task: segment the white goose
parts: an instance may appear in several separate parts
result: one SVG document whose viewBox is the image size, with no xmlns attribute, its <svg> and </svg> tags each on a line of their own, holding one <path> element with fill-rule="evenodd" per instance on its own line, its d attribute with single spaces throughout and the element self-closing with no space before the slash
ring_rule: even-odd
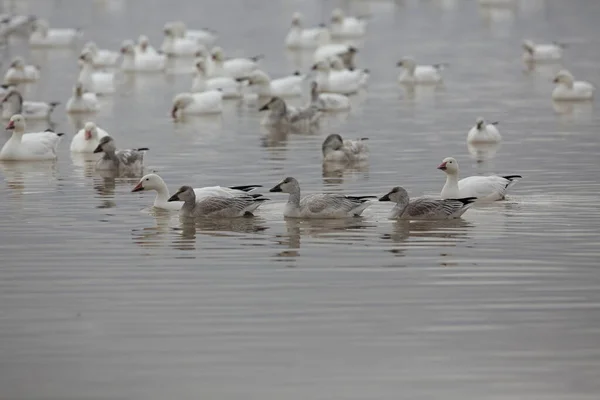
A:
<svg viewBox="0 0 600 400">
<path fill-rule="evenodd" d="M 154 47 L 150 45 L 148 37 L 142 34 L 138 38 L 135 48 L 136 55 L 139 54 L 143 55 L 148 54 L 158 54 L 158 53 Z"/>
<path fill-rule="evenodd" d="M 312 82 L 311 87 L 311 104 L 315 106 L 322 111 L 342 111 L 349 110 L 351 107 L 350 99 L 346 95 L 335 93 L 319 93 L 319 88 L 317 82 Z"/>
<path fill-rule="evenodd" d="M 499 123 L 495 121 L 488 124 L 487 125 L 485 121 L 482 117 L 478 117 L 476 121 L 476 125 L 469 130 L 467 138 L 467 142 L 471 144 L 484 143 L 495 143 L 501 141 L 501 135 L 496 127 Z"/>
<path fill-rule="evenodd" d="M 340 73 L 344 73 L 347 75 L 352 75 L 359 80 L 361 86 L 366 86 L 367 83 L 370 76 L 370 71 L 367 69 L 357 69 L 353 67 L 347 67 L 342 57 L 338 56 L 330 58 L 330 63 L 331 71 L 335 74 L 336 72 Z M 347 61 L 352 65 L 353 63 L 352 59 Z M 351 52 L 347 54 L 353 54 L 356 52 Z"/>
<path fill-rule="evenodd" d="M 10 89 L 4 96 L 1 101 L 2 113 L 2 119 L 8 119 L 16 114 L 20 114 L 24 116 L 26 120 L 41 119 L 48 119 L 56 106 L 60 104 L 59 102 L 50 102 L 24 101 L 22 96 L 17 89 Z"/>
<path fill-rule="evenodd" d="M 209 29 L 192 30 L 188 30 L 184 22 L 180 21 L 172 21 L 165 24 L 165 29 L 171 29 L 174 33 L 176 37 L 183 38 L 187 38 L 192 39 L 201 44 L 205 46 L 210 46 L 218 39 L 216 32 Z"/>
<path fill-rule="evenodd" d="M 33 65 L 26 65 L 22 57 L 15 57 L 9 67 L 4 76 L 4 84 L 15 84 L 33 82 L 39 80 L 40 76 L 40 67 Z"/>
<path fill-rule="evenodd" d="M 246 80 L 250 86 L 254 87 L 258 96 L 263 96 L 294 97 L 302 95 L 302 84 L 305 78 L 305 76 L 297 72 L 292 75 L 272 80 L 266 72 L 256 69 L 242 79 Z"/>
<path fill-rule="evenodd" d="M 345 44 L 331 43 L 323 43 L 317 48 L 313 54 L 313 62 L 316 63 L 328 60 L 335 56 L 339 56 L 353 51 L 356 52 L 356 48 L 353 46 Z"/>
<path fill-rule="evenodd" d="M 98 146 L 97 146 L 93 153 L 104 153 L 102 157 L 97 161 L 96 170 L 117 172 L 121 174 L 135 174 L 140 173 L 143 169 L 143 164 L 144 152 L 150 149 L 146 148 L 142 148 L 121 150 L 117 150 L 113 138 L 109 136 L 105 136 L 100 139 Z"/>
<path fill-rule="evenodd" d="M 530 40 L 524 40 L 522 45 L 524 50 L 523 59 L 526 62 L 551 62 L 560 60 L 563 56 L 563 50 L 566 45 L 558 43 L 544 44 L 536 44 Z"/>
<path fill-rule="evenodd" d="M 425 197 L 417 198 L 411 200 L 407 192 L 404 188 L 398 186 L 393 188 L 389 193 L 381 197 L 378 201 L 390 201 L 396 204 L 390 213 L 388 218 L 394 220 L 398 219 L 403 220 L 444 220 L 460 218 L 474 203 L 477 199 L 472 197 L 453 199 L 437 199 Z"/>
<path fill-rule="evenodd" d="M 196 38 L 181 37 L 177 36 L 174 30 L 169 26 L 165 26 L 164 31 L 165 36 L 161 48 L 162 52 L 170 56 L 179 57 L 189 57 L 194 56 L 199 52 L 202 47 L 201 43 Z"/>
<path fill-rule="evenodd" d="M 341 71 L 332 71 L 329 62 L 322 61 L 315 64 L 312 68 L 312 70 L 316 71 L 316 80 L 319 90 L 324 92 L 346 94 L 352 94 L 358 92 L 360 89 L 363 77 L 361 71 L 351 71 L 347 70 Z"/>
<path fill-rule="evenodd" d="M 196 72 L 192 84 L 191 92 L 195 93 L 213 90 L 222 90 L 222 98 L 242 98 L 242 84 L 235 79 L 230 77 L 221 77 L 207 78 L 206 67 L 206 60 L 201 58 L 196 60 Z"/>
<path fill-rule="evenodd" d="M 595 88 L 591 83 L 584 81 L 575 81 L 574 76 L 569 71 L 562 69 L 564 70 L 559 71 L 553 81 L 556 85 L 552 93 L 552 99 L 560 101 L 581 101 L 593 99 Z"/>
<path fill-rule="evenodd" d="M 92 92 L 98 94 L 110 94 L 115 92 L 115 76 L 114 72 L 107 72 L 95 71 L 93 63 L 93 55 L 89 52 L 83 52 L 78 59 L 81 61 L 82 65 L 77 82 L 81 84 L 85 92 Z"/>
<path fill-rule="evenodd" d="M 366 31 L 366 21 L 355 17 L 345 17 L 343 11 L 337 8 L 332 11 L 330 31 L 333 38 L 340 39 L 355 38 L 364 36 Z"/>
<path fill-rule="evenodd" d="M 414 59 L 409 57 L 405 57 L 397 63 L 397 66 L 402 67 L 402 71 L 399 76 L 398 81 L 404 84 L 436 84 L 441 83 L 443 79 L 440 72 L 445 64 L 423 65 L 417 65 Z"/>
<path fill-rule="evenodd" d="M 366 142 L 369 138 L 362 138 L 355 140 L 343 140 L 339 134 L 330 134 L 324 141 L 322 145 L 323 162 L 342 162 L 347 163 L 365 161 L 369 159 L 369 149 Z"/>
<path fill-rule="evenodd" d="M 311 194 L 301 197 L 300 186 L 297 180 L 292 177 L 288 177 L 270 190 L 270 192 L 278 192 L 289 193 L 289 197 L 284 210 L 284 217 L 293 218 L 338 219 L 344 218 L 357 217 L 372 203 L 368 200 L 377 196 L 347 196 L 339 194 Z"/>
<path fill-rule="evenodd" d="M 472 176 L 465 178 L 459 180 L 459 169 L 457 161 L 452 156 L 444 159 L 438 168 L 446 173 L 446 182 L 441 192 L 441 199 L 456 199 L 468 197 L 475 197 L 479 200 L 486 201 L 495 201 L 504 199 L 507 192 L 521 177 L 521 175 L 514 175 L 500 176 L 496 175 L 486 176 Z"/>
<path fill-rule="evenodd" d="M 125 72 L 161 72 L 166 70 L 167 56 L 163 54 L 146 52 L 147 53 L 136 53 L 134 41 L 127 40 L 122 43 L 121 52 L 123 55 L 121 66 L 121 70 Z"/>
<path fill-rule="evenodd" d="M 185 115 L 192 115 L 215 114 L 222 113 L 223 107 L 222 103 L 223 93 L 219 90 L 210 90 L 205 92 L 195 93 L 179 93 L 174 98 L 171 113 L 172 118 L 178 119 Z"/>
<path fill-rule="evenodd" d="M 162 178 L 156 174 L 146 174 L 131 191 L 134 192 L 153 190 L 157 192 L 153 205 L 156 208 L 170 210 L 180 210 L 183 204 L 183 201 L 173 201 L 169 202 L 170 195 L 168 187 Z M 197 199 L 215 196 L 228 197 L 247 196 L 247 194 L 262 185 L 244 185 L 246 186 L 223 187 L 217 186 L 198 188 L 193 189 Z"/>
<path fill-rule="evenodd" d="M 179 213 L 180 217 L 189 218 L 205 217 L 218 218 L 232 218 L 249 216 L 253 216 L 253 212 L 267 199 L 259 195 L 252 195 L 248 194 L 244 195 L 230 197 L 218 196 L 205 196 L 197 199 L 194 189 L 189 186 L 182 186 L 175 194 L 168 199 L 169 202 L 184 202 Z"/>
<path fill-rule="evenodd" d="M 42 19 L 37 19 L 33 24 L 33 30 L 29 38 L 29 44 L 33 47 L 64 47 L 74 45 L 78 39 L 82 37 L 83 33 L 80 29 L 50 29 L 48 22 Z"/>
<path fill-rule="evenodd" d="M 92 62 L 95 67 L 113 67 L 117 65 L 120 56 L 119 52 L 114 51 L 106 49 L 99 49 L 96 44 L 96 43 L 92 41 L 88 41 L 83 47 L 82 52 L 90 52 L 92 55 Z"/>
<path fill-rule="evenodd" d="M 69 99 L 66 104 L 65 108 L 67 113 L 92 113 L 98 111 L 99 105 L 97 97 L 95 93 L 91 92 L 84 93 L 83 84 L 78 82 L 73 89 L 73 95 Z"/>
<path fill-rule="evenodd" d="M 257 61 L 262 58 L 262 55 L 248 58 L 235 58 L 226 60 L 222 48 L 218 47 L 214 47 L 211 52 L 212 58 L 215 65 L 215 70 L 214 72 L 215 76 L 228 76 L 234 78 L 242 78 L 247 76 L 254 70 L 258 69 Z"/>
<path fill-rule="evenodd" d="M 71 142 L 70 149 L 71 152 L 80 153 L 93 153 L 100 143 L 100 139 L 109 135 L 106 131 L 97 126 L 94 122 L 86 122 L 83 129 L 79 130 L 73 138 Z"/>
<path fill-rule="evenodd" d="M 56 159 L 58 144 L 63 133 L 56 133 L 50 130 L 43 132 L 29 133 L 25 133 L 25 119 L 20 113 L 12 116 L 6 128 L 8 130 L 13 130 L 12 136 L 4 145 L 0 151 L 0 161 L 30 161 L 51 160 Z"/>
<path fill-rule="evenodd" d="M 316 48 L 322 43 L 329 43 L 331 39 L 329 31 L 325 26 L 321 26 L 314 28 L 303 28 L 303 17 L 301 13 L 297 12 L 293 14 L 291 27 L 285 39 L 285 46 L 289 49 L 303 49 Z"/>
</svg>

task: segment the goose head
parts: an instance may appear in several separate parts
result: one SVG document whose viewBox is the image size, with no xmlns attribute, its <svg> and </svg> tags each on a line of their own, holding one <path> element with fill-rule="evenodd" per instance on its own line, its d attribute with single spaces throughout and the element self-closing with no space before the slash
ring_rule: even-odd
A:
<svg viewBox="0 0 600 400">
<path fill-rule="evenodd" d="M 121 47 L 120 52 L 125 55 L 134 55 L 135 53 L 135 46 L 133 41 L 129 40 L 125 40 L 124 42 L 123 40 Z"/>
<path fill-rule="evenodd" d="M 329 72 L 331 69 L 331 67 L 329 63 L 325 61 L 319 61 L 312 66 L 311 70 L 321 72 Z"/>
<path fill-rule="evenodd" d="M 291 177 L 286 177 L 288 178 L 283 179 L 280 183 L 269 190 L 269 192 L 273 192 L 292 193 L 298 190 L 299 188 L 299 184 L 297 180 L 295 178 Z"/>
<path fill-rule="evenodd" d="M 405 204 L 409 202 L 409 196 L 407 191 L 403 187 L 397 186 L 385 195 L 380 198 L 379 197 L 379 201 L 388 201 L 393 202 L 399 204 Z"/>
<path fill-rule="evenodd" d="M 302 28 L 303 17 L 301 13 L 299 12 L 295 12 L 292 17 L 292 24 L 291 22 L 292 27 Z"/>
<path fill-rule="evenodd" d="M 6 130 L 13 130 L 16 132 L 24 132 L 25 128 L 25 118 L 20 114 L 15 114 L 10 118 L 9 122 L 6 127 Z"/>
<path fill-rule="evenodd" d="M 97 138 L 98 134 L 97 126 L 94 122 L 88 121 L 84 126 L 84 137 L 86 141 L 91 139 L 93 138 Z"/>
<path fill-rule="evenodd" d="M 398 60 L 397 66 L 400 67 L 404 68 L 410 71 L 414 71 L 416 67 L 416 61 L 411 57 L 403 57 L 399 62 Z"/>
<path fill-rule="evenodd" d="M 113 138 L 109 136 L 105 136 L 100 139 L 100 140 L 99 144 L 93 152 L 94 153 L 103 153 L 101 152 L 108 153 L 115 152 L 116 148 L 115 143 Z"/>
<path fill-rule="evenodd" d="M 337 24 L 342 23 L 344 19 L 344 15 L 343 11 L 339 8 L 337 8 L 332 11 L 331 22 L 335 24 Z"/>
<path fill-rule="evenodd" d="M 535 44 L 532 40 L 526 39 L 528 40 L 524 40 L 522 44 L 523 49 L 529 53 L 529 54 L 533 54 L 535 50 Z"/>
<path fill-rule="evenodd" d="M 192 187 L 186 185 L 179 188 L 177 192 L 168 199 L 169 202 L 178 201 L 185 201 L 183 202 L 195 201 L 195 196 L 196 198 L 194 191 Z"/>
<path fill-rule="evenodd" d="M 22 70 L 25 68 L 25 63 L 23 58 L 19 56 L 18 56 L 14 58 L 9 66 L 15 69 Z"/>
<path fill-rule="evenodd" d="M 569 87 L 573 85 L 574 81 L 574 76 L 567 70 L 563 69 L 558 72 L 553 81 L 554 83 L 559 84 L 563 84 L 569 86 Z"/>
<path fill-rule="evenodd" d="M 79 61 L 85 65 L 89 65 L 93 63 L 93 54 L 89 51 L 85 50 L 80 54 L 79 59 Z"/>
<path fill-rule="evenodd" d="M 223 62 L 224 60 L 224 53 L 222 48 L 218 46 L 217 46 L 213 48 L 211 52 L 211 56 L 213 60 L 219 62 Z"/>
<path fill-rule="evenodd" d="M 485 128 L 485 121 L 483 117 L 478 117 L 476 120 L 476 129 L 479 130 L 483 130 L 481 129 Z"/>
<path fill-rule="evenodd" d="M 84 91 L 82 83 L 78 82 L 77 82 L 73 89 L 73 93 L 74 97 L 78 97 L 79 98 L 83 96 Z"/>
<path fill-rule="evenodd" d="M 196 69 L 199 74 L 204 75 L 206 74 L 206 63 L 204 59 L 202 58 L 198 58 L 195 63 Z"/>
<path fill-rule="evenodd" d="M 340 134 L 331 134 L 330 135 L 326 137 L 322 144 L 322 152 L 323 156 L 325 156 L 331 151 L 335 151 L 340 150 L 343 146 L 343 140 Z"/>
<path fill-rule="evenodd" d="M 157 191 L 165 186 L 163 179 L 159 176 L 155 174 L 147 174 L 141 178 L 137 185 L 132 189 L 132 192 L 137 192 L 147 190 L 157 190 Z"/>
<path fill-rule="evenodd" d="M 245 78 L 243 79 L 247 81 L 249 85 L 262 85 L 269 84 L 271 80 L 269 76 L 263 71 L 259 70 L 254 70 Z"/>
<path fill-rule="evenodd" d="M 137 43 L 140 49 L 144 52 L 146 51 L 149 44 L 149 40 L 147 36 L 143 35 L 139 35 Z"/>
<path fill-rule="evenodd" d="M 177 111 L 181 109 L 185 108 L 191 104 L 194 100 L 192 95 L 189 93 L 180 93 L 175 96 L 173 100 L 173 104 L 171 112 L 172 117 L 175 118 L 177 117 Z"/>
<path fill-rule="evenodd" d="M 458 173 L 458 165 L 457 161 L 453 158 L 452 157 L 448 157 L 444 159 L 443 158 L 442 163 L 436 168 L 443 171 L 447 174 L 454 174 Z"/>
</svg>

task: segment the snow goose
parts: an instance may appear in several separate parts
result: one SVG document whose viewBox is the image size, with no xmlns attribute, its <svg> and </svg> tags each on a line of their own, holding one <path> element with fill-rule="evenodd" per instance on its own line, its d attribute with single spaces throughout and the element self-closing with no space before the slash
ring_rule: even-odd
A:
<svg viewBox="0 0 600 400">
<path fill-rule="evenodd" d="M 271 79 L 268 74 L 261 70 L 256 69 L 248 74 L 245 78 L 239 78 L 247 81 L 250 86 L 254 87 L 258 96 L 268 97 L 272 96 L 285 97 L 293 97 L 302 95 L 302 84 L 305 78 L 306 77 L 298 72 L 288 76 L 272 80 Z"/>
<path fill-rule="evenodd" d="M 366 161 L 369 156 L 369 151 L 367 143 L 368 138 L 362 138 L 354 140 L 343 140 L 340 134 L 329 134 L 322 144 L 323 162 L 351 162 Z"/>
<path fill-rule="evenodd" d="M 168 187 L 162 178 L 156 174 L 148 174 L 144 176 L 132 190 L 132 192 L 136 192 L 148 190 L 153 190 L 157 192 L 153 206 L 157 208 L 169 210 L 180 210 L 184 202 L 173 201 L 169 202 L 170 195 Z M 246 186 L 223 187 L 217 186 L 198 188 L 193 189 L 197 199 L 205 197 L 215 196 L 228 197 L 247 196 L 247 194 L 262 185 L 244 185 Z M 251 195 L 253 196 L 260 197 L 260 195 Z"/>
<path fill-rule="evenodd" d="M 48 22 L 42 19 L 37 19 L 33 24 L 33 30 L 29 38 L 29 44 L 33 47 L 62 47 L 74 45 L 78 39 L 82 37 L 83 33 L 80 29 L 72 29 L 68 28 L 64 29 L 50 29 Z"/>
<path fill-rule="evenodd" d="M 442 82 L 442 77 L 440 72 L 445 64 L 423 65 L 417 65 L 414 59 L 409 57 L 405 57 L 397 63 L 397 67 L 402 67 L 402 71 L 400 74 L 398 79 L 400 83 L 411 84 L 437 84 Z"/>
<path fill-rule="evenodd" d="M 536 44 L 530 40 L 524 40 L 522 46 L 524 50 L 523 59 L 526 62 L 551 62 L 560 60 L 563 55 L 563 49 L 567 46 L 556 42 L 549 44 Z"/>
<path fill-rule="evenodd" d="M 352 52 L 352 48 L 356 53 L 356 48 L 353 46 L 345 44 L 331 43 L 327 43 L 319 46 L 315 51 L 313 55 L 313 62 L 316 63 L 329 60 L 332 57 L 336 56 L 340 56 Z"/>
<path fill-rule="evenodd" d="M 341 57 L 335 56 L 330 59 L 330 66 L 332 73 L 341 72 L 339 73 L 344 73 L 347 75 L 353 75 L 357 80 L 358 78 L 361 86 L 366 86 L 371 72 L 367 69 L 348 68 Z"/>
<path fill-rule="evenodd" d="M 353 71 L 346 70 L 340 71 L 332 71 L 329 62 L 322 61 L 315 64 L 312 68 L 312 70 L 317 72 L 315 77 L 319 90 L 325 92 L 345 94 L 352 94 L 358 92 L 361 86 L 362 80 L 362 72 L 357 70 Z"/>
<path fill-rule="evenodd" d="M 568 71 L 563 69 L 557 73 L 553 81 L 556 85 L 552 93 L 552 99 L 562 101 L 576 101 L 589 100 L 593 99 L 595 88 L 591 83 L 584 81 L 575 81 L 574 76 Z"/>
<path fill-rule="evenodd" d="M 270 190 L 270 192 L 278 192 L 289 193 L 289 197 L 284 209 L 284 217 L 291 218 L 341 219 L 340 218 L 358 217 L 371 203 L 369 199 L 376 198 L 376 196 L 347 196 L 339 194 L 311 194 L 301 197 L 300 186 L 297 180 L 292 177 L 288 177 Z"/>
<path fill-rule="evenodd" d="M 182 186 L 175 194 L 168 199 L 169 202 L 179 202 L 183 201 L 179 214 L 181 217 L 190 218 L 204 217 L 221 218 L 231 218 L 249 216 L 253 216 L 253 212 L 265 201 L 269 200 L 259 195 L 243 195 L 231 197 L 217 196 L 205 196 L 197 199 L 194 189 L 189 186 Z"/>
<path fill-rule="evenodd" d="M 147 53 L 136 53 L 134 41 L 127 40 L 122 43 L 121 52 L 123 55 L 121 66 L 121 70 L 125 72 L 163 72 L 166 68 L 167 56 L 163 54 L 146 52 Z"/>
<path fill-rule="evenodd" d="M 468 133 L 467 140 L 468 143 L 495 143 L 501 141 L 501 136 L 496 126 L 498 123 L 497 121 L 486 124 L 485 120 L 481 117 L 478 117 L 476 121 L 476 125 L 471 128 Z"/>
<path fill-rule="evenodd" d="M 217 33 L 209 29 L 192 30 L 188 30 L 185 23 L 181 21 L 173 21 L 165 24 L 165 29 L 171 29 L 176 37 L 181 38 L 187 38 L 192 39 L 201 44 L 207 46 L 211 46 L 217 39 Z"/>
<path fill-rule="evenodd" d="M 96 43 L 92 41 L 88 41 L 83 47 L 82 52 L 90 52 L 92 55 L 92 62 L 95 67 L 113 67 L 117 65 L 120 56 L 119 52 L 114 51 L 106 49 L 99 49 L 96 44 Z"/>
<path fill-rule="evenodd" d="M 168 26 L 165 26 L 164 31 L 164 39 L 161 47 L 161 51 L 169 56 L 180 57 L 186 57 L 195 56 L 202 47 L 199 41 L 193 38 L 183 37 L 177 36 L 172 28 Z"/>
<path fill-rule="evenodd" d="M 8 119 L 16 114 L 20 114 L 24 116 L 26 120 L 41 119 L 48 119 L 56 106 L 60 104 L 59 102 L 50 102 L 24 101 L 22 96 L 18 90 L 13 88 L 7 92 L 1 100 L 2 114 L 2 119 Z"/>
<path fill-rule="evenodd" d="M 51 160 L 56 159 L 58 144 L 63 133 L 58 133 L 48 130 L 43 132 L 29 133 L 25 133 L 25 119 L 21 114 L 16 114 L 11 117 L 6 129 L 13 130 L 12 136 L 4 145 L 0 151 L 0 161 L 28 161 Z"/>
<path fill-rule="evenodd" d="M 260 123 L 265 126 L 274 126 L 284 128 L 288 127 L 290 128 L 306 130 L 318 126 L 322 115 L 321 111 L 317 105 L 310 105 L 299 108 L 288 107 L 284 100 L 279 97 L 273 97 L 258 110 L 268 112 Z"/>
<path fill-rule="evenodd" d="M 73 89 L 73 94 L 71 98 L 70 97 L 66 104 L 66 109 L 67 113 L 90 113 L 98 111 L 99 106 L 97 97 L 95 93 L 91 92 L 84 93 L 83 84 L 78 82 Z"/>
<path fill-rule="evenodd" d="M 17 84 L 21 83 L 34 82 L 40 79 L 40 67 L 33 65 L 26 65 L 22 57 L 15 57 L 11 63 L 9 68 L 6 72 L 4 76 L 4 84 Z"/>
<path fill-rule="evenodd" d="M 143 169 L 143 162 L 144 152 L 148 150 L 148 148 L 142 148 L 121 150 L 117 150 L 115 144 L 114 139 L 110 136 L 103 136 L 100 140 L 96 148 L 92 153 L 104 153 L 102 157 L 98 161 L 96 165 L 96 170 L 113 171 L 121 173 L 140 173 Z"/>
<path fill-rule="evenodd" d="M 322 43 L 329 43 L 331 39 L 329 31 L 324 25 L 314 28 L 303 28 L 303 17 L 301 13 L 297 12 L 293 14 L 291 27 L 285 39 L 285 46 L 289 49 L 300 49 L 315 48 Z"/>
<path fill-rule="evenodd" d="M 175 119 L 180 118 L 184 115 L 192 115 L 215 114 L 222 113 L 223 106 L 222 105 L 223 93 L 219 90 L 210 90 L 205 92 L 195 93 L 180 93 L 175 96 L 173 100 L 173 104 L 171 112 L 171 116 Z"/>
<path fill-rule="evenodd" d="M 438 199 L 422 197 L 411 200 L 407 192 L 404 188 L 397 186 L 392 189 L 389 193 L 381 197 L 378 201 L 390 201 L 396 203 L 389 215 L 388 219 L 413 220 L 440 220 L 455 219 L 461 217 L 473 204 L 477 199 L 474 197 L 470 197 L 454 199 Z"/>
<path fill-rule="evenodd" d="M 212 49 L 211 53 L 215 66 L 215 74 L 218 76 L 229 76 L 233 78 L 242 78 L 248 76 L 250 73 L 258 68 L 257 60 L 258 61 L 264 56 L 260 55 L 248 58 L 235 58 L 226 60 L 222 48 L 216 47 Z"/>
<path fill-rule="evenodd" d="M 135 48 L 136 55 L 139 54 L 145 55 L 146 54 L 158 54 L 158 53 L 154 47 L 150 45 L 148 37 L 142 34 L 138 38 Z"/>
<path fill-rule="evenodd" d="M 192 84 L 191 92 L 195 93 L 213 90 L 221 90 L 223 98 L 242 98 L 242 84 L 235 79 L 230 77 L 221 77 L 207 78 L 206 67 L 206 59 L 200 58 L 196 60 L 196 72 Z"/>
<path fill-rule="evenodd" d="M 106 136 L 109 136 L 106 131 L 98 127 L 95 123 L 90 121 L 85 124 L 83 129 L 79 130 L 73 138 L 71 142 L 70 149 L 71 152 L 80 153 L 93 153 L 100 143 L 100 139 Z"/>
<path fill-rule="evenodd" d="M 346 95 L 335 93 L 319 93 L 319 88 L 317 82 L 311 82 L 311 104 L 316 105 L 320 110 L 325 111 L 340 111 L 349 110 L 351 107 L 350 99 Z"/>
<path fill-rule="evenodd" d="M 366 21 L 355 17 L 345 17 L 343 11 L 337 8 L 332 11 L 330 31 L 333 38 L 340 39 L 355 38 L 364 36 L 366 31 Z"/>
<path fill-rule="evenodd" d="M 98 94 L 109 94 L 114 93 L 115 89 L 114 80 L 115 80 L 115 76 L 114 72 L 105 72 L 95 71 L 92 53 L 88 52 L 83 52 L 78 59 L 83 63 L 78 78 L 78 83 L 82 84 L 84 92 L 92 92 Z"/>
<path fill-rule="evenodd" d="M 441 192 L 441 199 L 455 199 L 469 197 L 476 197 L 480 200 L 485 201 L 494 201 L 504 199 L 507 192 L 521 177 L 521 175 L 514 175 L 500 176 L 496 175 L 486 176 L 472 176 L 465 178 L 459 180 L 459 170 L 458 163 L 452 156 L 444 159 L 438 168 L 446 173 L 446 182 Z"/>
</svg>

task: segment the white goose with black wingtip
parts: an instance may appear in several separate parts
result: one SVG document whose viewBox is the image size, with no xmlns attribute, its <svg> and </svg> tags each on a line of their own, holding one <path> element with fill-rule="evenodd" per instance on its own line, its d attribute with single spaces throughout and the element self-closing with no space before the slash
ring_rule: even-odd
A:
<svg viewBox="0 0 600 400">
<path fill-rule="evenodd" d="M 53 160 L 57 158 L 57 148 L 63 133 L 58 133 L 48 130 L 43 132 L 25 133 L 26 126 L 24 116 L 17 114 L 12 116 L 6 128 L 13 131 L 11 138 L 6 142 L 0 151 L 0 160 L 5 161 L 32 161 Z"/>
</svg>

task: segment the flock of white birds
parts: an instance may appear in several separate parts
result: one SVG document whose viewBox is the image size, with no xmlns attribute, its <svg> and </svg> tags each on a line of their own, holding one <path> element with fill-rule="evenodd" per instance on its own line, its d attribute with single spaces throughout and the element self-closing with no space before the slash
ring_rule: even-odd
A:
<svg viewBox="0 0 600 400">
<path fill-rule="evenodd" d="M 167 22 L 163 28 L 164 39 L 159 51 L 153 47 L 143 34 L 136 41 L 124 40 L 119 51 L 100 49 L 91 41 L 85 43 L 78 58 L 79 74 L 74 80 L 73 93 L 64 106 L 67 113 L 84 115 L 96 113 L 99 108 L 98 97 L 116 92 L 115 77 L 117 73 L 161 73 L 166 71 L 169 58 L 184 57 L 193 58 L 194 78 L 189 92 L 179 93 L 173 98 L 171 116 L 176 120 L 188 115 L 218 114 L 222 112 L 224 99 L 236 99 L 251 95 L 263 100 L 260 111 L 267 111 L 262 123 L 272 129 L 305 131 L 317 126 L 323 113 L 347 110 L 352 106 L 348 97 L 368 86 L 369 71 L 355 67 L 354 57 L 358 50 L 351 42 L 366 35 L 367 23 L 365 19 L 346 15 L 339 9 L 335 9 L 327 26 L 305 27 L 301 13 L 293 14 L 290 29 L 283 43 L 290 50 L 314 51 L 312 72 L 273 79 L 259 67 L 261 56 L 246 58 L 227 58 L 222 48 L 215 45 L 218 35 L 209 29 L 191 30 L 181 21 Z M 57 103 L 23 100 L 21 87 L 40 79 L 40 69 L 34 65 L 28 65 L 21 56 L 11 60 L 0 91 L 2 118 L 8 120 L 6 130 L 12 130 L 12 135 L 0 150 L 0 161 L 30 162 L 55 159 L 62 134 L 49 130 L 42 132 L 26 132 L 26 120 L 49 119 Z M 522 176 L 471 176 L 459 180 L 458 162 L 449 156 L 437 167 L 446 173 L 446 181 L 439 198 L 423 197 L 411 200 L 404 188 L 396 187 L 378 200 L 395 202 L 390 219 L 458 219 L 471 205 L 504 199 L 506 193 Z M 155 174 L 144 175 L 132 191 L 153 190 L 157 192 L 153 207 L 179 212 L 182 217 L 206 217 L 227 218 L 251 215 L 267 198 L 252 192 L 261 185 L 193 188 L 183 185 L 172 197 L 162 178 Z M 343 218 L 360 216 L 376 196 L 349 196 L 323 193 L 301 196 L 299 183 L 294 177 L 287 177 L 269 191 L 290 194 L 283 216 L 295 218 Z M 112 172 L 119 176 L 139 176 L 143 174 L 143 159 L 146 148 L 119 150 L 111 136 L 93 122 L 88 122 L 71 140 L 70 151 L 78 153 L 102 153 L 95 169 Z M 3 15 L 0 24 L 0 38 L 6 40 L 10 35 L 26 32 L 30 48 L 76 47 L 83 39 L 84 33 L 76 29 L 51 27 L 46 20 L 29 16 Z M 345 140 L 338 134 L 331 134 L 322 144 L 323 163 L 347 164 L 367 162 L 370 153 L 365 139 Z M 403 85 L 436 85 L 443 82 L 443 65 L 419 65 L 413 58 L 405 57 L 397 63 L 402 69 L 397 81 Z M 576 80 L 568 70 L 561 70 L 554 78 L 553 101 L 590 101 L 595 89 L 591 83 Z M 553 63 L 562 60 L 564 44 L 538 44 L 524 39 L 522 56 L 525 63 Z M 466 136 L 468 144 L 497 143 L 502 139 L 496 122 L 489 123 L 479 117 Z M 292 107 L 284 99 L 302 96 L 304 84 L 309 82 L 311 96 L 305 107 Z M 513 0 L 479 0 L 481 5 L 502 7 Z"/>
</svg>

